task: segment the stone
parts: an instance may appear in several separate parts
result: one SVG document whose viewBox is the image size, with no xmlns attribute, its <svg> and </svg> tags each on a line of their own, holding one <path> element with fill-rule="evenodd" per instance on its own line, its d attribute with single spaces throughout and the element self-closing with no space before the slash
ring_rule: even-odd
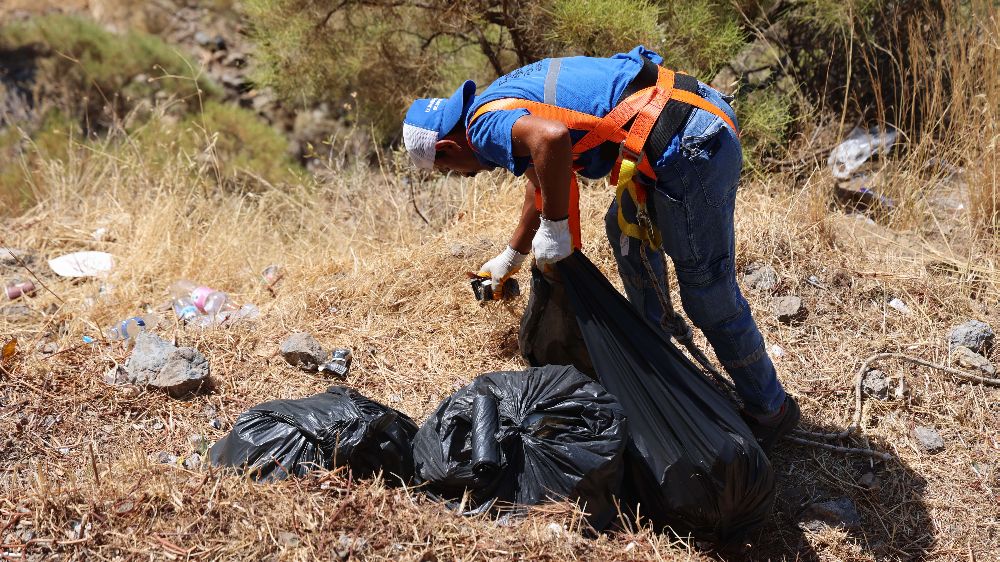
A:
<svg viewBox="0 0 1000 562">
<path fill-rule="evenodd" d="M 784 323 L 791 323 L 800 319 L 804 316 L 805 310 L 802 304 L 801 298 L 796 296 L 783 296 L 781 297 L 775 297 L 772 301 L 772 309 L 778 320 Z"/>
<path fill-rule="evenodd" d="M 130 383 L 142 386 L 150 386 L 165 391 L 172 396 L 179 396 L 200 390 L 209 386 L 210 370 L 208 360 L 196 349 L 189 347 L 178 347 L 149 332 L 141 332 L 136 338 L 136 343 L 131 355 L 126 362 L 125 367 Z"/>
<path fill-rule="evenodd" d="M 160 464 L 176 464 L 178 457 L 166 451 L 160 451 L 155 458 L 156 462 Z"/>
<path fill-rule="evenodd" d="M 106 384 L 113 386 L 119 386 L 127 384 L 130 382 L 128 374 L 124 368 L 120 364 L 116 364 L 106 372 L 103 379 Z"/>
<path fill-rule="evenodd" d="M 879 370 L 870 370 L 864 376 L 862 386 L 864 391 L 867 396 L 880 400 L 888 400 L 890 392 L 890 384 L 885 374 Z"/>
<path fill-rule="evenodd" d="M 183 463 L 184 468 L 191 470 L 197 470 L 201 466 L 202 462 L 202 456 L 197 453 L 193 453 L 192 455 L 184 460 Z"/>
<path fill-rule="evenodd" d="M 963 346 L 971 350 L 976 353 L 981 354 L 988 350 L 993 345 L 995 338 L 995 334 L 990 325 L 984 322 L 976 320 L 970 320 L 953 328 L 950 332 L 948 338 L 949 344 L 949 348 L 954 348 L 958 346 Z"/>
<path fill-rule="evenodd" d="M 0 307 L 0 316 L 13 321 L 24 320 L 29 318 L 34 315 L 32 309 L 25 305 L 21 305 L 8 305 Z"/>
<path fill-rule="evenodd" d="M 771 266 L 757 262 L 749 266 L 743 278 L 744 285 L 751 289 L 759 291 L 770 291 L 777 287 L 779 283 L 779 278 L 775 269 Z"/>
<path fill-rule="evenodd" d="M 850 498 L 842 497 L 837 499 L 813 503 L 807 506 L 799 520 L 799 527 L 805 530 L 815 532 L 819 531 L 826 526 L 850 530 L 856 530 L 861 528 L 861 520 L 854 503 Z"/>
<path fill-rule="evenodd" d="M 933 428 L 922 426 L 916 426 L 913 431 L 913 435 L 920 447 L 927 452 L 935 452 L 944 448 L 944 441 L 940 434 Z"/>
<path fill-rule="evenodd" d="M 300 332 L 292 335 L 281 344 L 280 351 L 284 359 L 291 365 L 307 371 L 315 371 L 329 359 L 329 354 L 309 333 Z"/>
<path fill-rule="evenodd" d="M 996 367 L 984 356 L 962 345 L 953 348 L 952 353 L 953 360 L 959 365 L 966 368 L 980 371 L 990 376 L 996 375 Z"/>
<path fill-rule="evenodd" d="M 221 421 L 217 418 L 213 418 L 209 420 L 208 425 L 213 429 L 220 430 L 222 429 L 222 425 Z"/>
<path fill-rule="evenodd" d="M 199 45 L 205 47 L 209 46 L 212 40 L 211 36 L 207 33 L 203 31 L 199 31 L 195 33 L 194 38 L 195 42 Z"/>
<path fill-rule="evenodd" d="M 873 472 L 867 472 L 859 479 L 858 483 L 861 487 L 869 491 L 878 491 L 881 487 L 881 483 L 878 477 Z"/>
</svg>

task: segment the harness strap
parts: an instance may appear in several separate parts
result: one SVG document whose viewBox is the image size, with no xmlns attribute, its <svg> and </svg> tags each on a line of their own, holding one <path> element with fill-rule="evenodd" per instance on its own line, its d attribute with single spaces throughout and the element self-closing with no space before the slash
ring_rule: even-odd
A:
<svg viewBox="0 0 1000 562">
<path fill-rule="evenodd" d="M 726 113 L 697 94 L 697 81 L 692 77 L 660 67 L 648 61 L 623 94 L 629 94 L 602 118 L 555 105 L 556 86 L 562 59 L 552 59 L 544 84 L 544 103 L 516 98 L 503 98 L 481 105 L 470 118 L 469 125 L 489 111 L 524 109 L 533 115 L 562 123 L 568 128 L 588 132 L 571 147 L 574 158 L 606 142 L 620 144 L 619 155 L 611 173 L 611 182 L 616 185 L 616 197 L 619 203 L 618 221 L 624 235 L 641 240 L 654 248 L 660 247 L 662 241 L 659 233 L 650 223 L 646 208 L 646 189 L 635 181 L 636 171 L 654 180 L 656 176 L 644 147 L 661 153 L 695 106 L 720 118 L 739 136 L 739 131 Z M 579 188 L 575 172 L 580 169 L 574 165 L 569 188 L 569 225 L 574 247 L 581 248 L 579 201 Z M 637 205 L 638 224 L 629 223 L 624 216 L 621 202 L 626 191 Z M 540 191 L 536 189 L 536 209 L 542 208 Z M 649 82 L 655 72 L 655 84 L 643 87 L 642 82 Z"/>
</svg>

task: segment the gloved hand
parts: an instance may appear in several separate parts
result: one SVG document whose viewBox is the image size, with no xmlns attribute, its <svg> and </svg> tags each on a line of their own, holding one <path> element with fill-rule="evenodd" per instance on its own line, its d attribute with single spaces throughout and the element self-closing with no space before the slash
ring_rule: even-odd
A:
<svg viewBox="0 0 1000 562">
<path fill-rule="evenodd" d="M 544 266 L 554 263 L 570 255 L 573 251 L 571 237 L 569 230 L 568 219 L 557 221 L 552 221 L 542 217 L 540 221 L 540 225 L 532 241 L 532 249 L 537 265 L 544 270 Z"/>
<path fill-rule="evenodd" d="M 480 276 L 490 276 L 495 287 L 505 281 L 511 276 L 519 271 L 523 261 L 527 258 L 527 254 L 521 254 L 508 245 L 503 252 L 481 266 L 479 273 Z"/>
</svg>

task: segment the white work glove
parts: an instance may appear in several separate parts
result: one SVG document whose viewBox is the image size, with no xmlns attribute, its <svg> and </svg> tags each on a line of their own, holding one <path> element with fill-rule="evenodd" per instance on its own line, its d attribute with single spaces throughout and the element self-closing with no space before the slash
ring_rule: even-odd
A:
<svg viewBox="0 0 1000 562">
<path fill-rule="evenodd" d="M 568 219 L 557 221 L 551 221 L 543 217 L 540 220 L 540 225 L 532 241 L 532 249 L 538 267 L 544 271 L 544 266 L 554 263 L 570 255 L 573 251 L 571 237 L 569 230 Z"/>
<path fill-rule="evenodd" d="M 493 284 L 496 287 L 520 270 L 523 261 L 527 258 L 527 254 L 521 254 L 508 245 L 503 252 L 481 266 L 479 273 L 480 276 L 490 276 Z"/>
</svg>

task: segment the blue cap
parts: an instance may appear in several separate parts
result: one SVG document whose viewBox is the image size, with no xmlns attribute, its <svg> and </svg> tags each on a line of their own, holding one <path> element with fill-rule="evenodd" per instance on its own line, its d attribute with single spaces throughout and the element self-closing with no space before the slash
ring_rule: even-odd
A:
<svg viewBox="0 0 1000 562">
<path fill-rule="evenodd" d="M 411 105 L 403 122 L 403 138 L 405 147 L 416 167 L 428 169 L 434 168 L 435 146 L 438 140 L 448 134 L 466 114 L 474 98 L 477 84 L 467 79 L 450 98 L 417 99 Z"/>
</svg>

